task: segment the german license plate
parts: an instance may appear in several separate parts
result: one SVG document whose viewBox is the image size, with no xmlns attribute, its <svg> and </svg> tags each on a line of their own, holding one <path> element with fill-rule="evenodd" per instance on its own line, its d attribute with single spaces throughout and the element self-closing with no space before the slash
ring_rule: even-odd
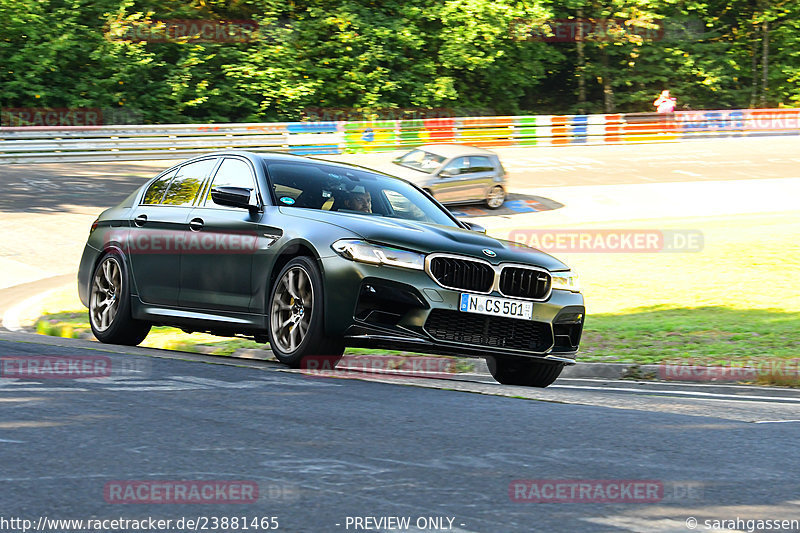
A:
<svg viewBox="0 0 800 533">
<path fill-rule="evenodd" d="M 488 315 L 531 320 L 533 316 L 533 302 L 515 300 L 490 296 L 478 295 L 466 293 L 462 293 L 460 303 L 460 311 Z"/>
</svg>

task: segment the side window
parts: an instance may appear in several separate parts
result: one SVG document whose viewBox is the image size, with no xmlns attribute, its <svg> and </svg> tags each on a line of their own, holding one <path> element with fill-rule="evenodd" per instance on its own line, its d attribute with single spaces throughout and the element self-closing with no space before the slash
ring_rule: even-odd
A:
<svg viewBox="0 0 800 533">
<path fill-rule="evenodd" d="M 251 203 L 255 197 L 255 183 L 252 171 L 248 163 L 240 159 L 232 158 L 225 158 L 219 168 L 206 194 L 204 205 L 208 207 L 228 208 L 225 206 L 221 206 L 215 203 L 211 197 L 211 189 L 215 187 L 237 187 L 246 188 L 251 190 Z"/>
<path fill-rule="evenodd" d="M 141 204 L 160 204 L 165 193 L 170 183 L 170 181 L 174 176 L 177 169 L 175 169 L 165 174 L 153 182 L 148 188 L 142 200 Z"/>
<path fill-rule="evenodd" d="M 443 169 L 453 175 L 457 175 L 462 174 L 469 172 L 468 161 L 467 157 L 459 157 L 450 162 L 450 163 Z"/>
<path fill-rule="evenodd" d="M 216 163 L 216 159 L 210 158 L 184 165 L 179 169 L 178 173 L 171 183 L 164 197 L 163 203 L 169 205 L 187 206 L 192 205 L 201 185 Z"/>
<path fill-rule="evenodd" d="M 494 167 L 488 156 L 469 156 L 469 162 L 470 172 L 489 172 L 494 171 Z"/>
<path fill-rule="evenodd" d="M 412 201 L 402 194 L 396 191 L 384 188 L 383 193 L 390 206 L 395 217 L 414 220 L 425 220 L 426 216 L 424 212 L 415 205 Z"/>
</svg>

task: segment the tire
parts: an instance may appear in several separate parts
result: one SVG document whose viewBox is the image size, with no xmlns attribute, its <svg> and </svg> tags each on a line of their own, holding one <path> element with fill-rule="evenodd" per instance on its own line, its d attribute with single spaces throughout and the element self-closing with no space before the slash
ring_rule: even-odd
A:
<svg viewBox="0 0 800 533">
<path fill-rule="evenodd" d="M 490 191 L 487 196 L 485 201 L 486 205 L 489 209 L 496 209 L 500 208 L 503 204 L 505 200 L 505 190 L 500 186 L 494 186 Z"/>
<path fill-rule="evenodd" d="M 544 388 L 553 383 L 558 377 L 564 367 L 564 363 L 551 363 L 532 360 L 525 358 L 504 358 L 486 357 L 487 365 L 493 378 L 501 384 Z"/>
<path fill-rule="evenodd" d="M 142 342 L 150 331 L 152 325 L 148 322 L 132 319 L 131 312 L 130 283 L 126 264 L 121 254 L 115 251 L 111 251 L 103 255 L 93 271 L 89 293 L 89 315 L 91 328 L 94 335 L 99 341 L 104 343 L 134 346 Z"/>
<path fill-rule="evenodd" d="M 333 369 L 343 354 L 344 348 L 343 339 L 328 337 L 324 334 L 323 282 L 315 261 L 305 256 L 301 256 L 293 259 L 286 264 L 275 279 L 268 302 L 268 330 L 270 346 L 276 358 L 281 362 L 293 368 L 326 369 Z"/>
</svg>

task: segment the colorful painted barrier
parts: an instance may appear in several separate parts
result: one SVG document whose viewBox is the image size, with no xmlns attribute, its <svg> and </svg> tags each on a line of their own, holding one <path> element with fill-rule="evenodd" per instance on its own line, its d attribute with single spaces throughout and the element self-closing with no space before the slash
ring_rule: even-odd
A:
<svg viewBox="0 0 800 533">
<path fill-rule="evenodd" d="M 0 127 L 0 162 L 73 161 L 182 158 L 195 153 L 234 148 L 261 151 L 280 151 L 298 154 L 330 154 L 402 150 L 430 143 L 456 143 L 487 147 L 510 146 L 558 146 L 680 141 L 705 138 L 800 134 L 800 109 L 747 109 L 728 110 L 679 111 L 673 114 L 642 113 L 423 118 L 407 120 L 343 121 L 311 121 L 283 123 L 115 126 L 108 125 Z"/>
</svg>

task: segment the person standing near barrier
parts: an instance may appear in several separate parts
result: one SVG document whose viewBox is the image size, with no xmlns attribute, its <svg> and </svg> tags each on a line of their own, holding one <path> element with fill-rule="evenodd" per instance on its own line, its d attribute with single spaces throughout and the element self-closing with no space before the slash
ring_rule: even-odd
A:
<svg viewBox="0 0 800 533">
<path fill-rule="evenodd" d="M 654 102 L 653 105 L 657 108 L 657 112 L 660 113 L 669 114 L 673 113 L 676 106 L 677 100 L 676 98 L 670 96 L 669 90 L 663 90 L 659 96 Z"/>
<path fill-rule="evenodd" d="M 663 128 L 665 131 L 660 132 L 659 135 L 665 134 L 669 130 L 673 129 L 674 123 L 674 112 L 677 101 L 677 99 L 670 96 L 669 90 L 663 90 L 653 104 L 657 108 L 657 112 L 661 117 L 661 121 L 663 124 Z"/>
</svg>

